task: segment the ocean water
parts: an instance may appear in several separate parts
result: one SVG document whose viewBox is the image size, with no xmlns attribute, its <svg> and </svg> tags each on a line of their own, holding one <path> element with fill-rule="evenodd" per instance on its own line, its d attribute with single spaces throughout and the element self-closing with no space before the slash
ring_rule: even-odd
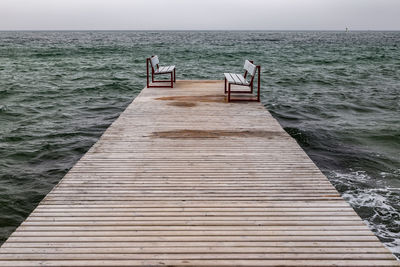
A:
<svg viewBox="0 0 400 267">
<path fill-rule="evenodd" d="M 344 197 L 375 233 L 396 255 L 400 256 L 400 32 L 102 32 L 0 32 L 0 244 L 23 221 L 41 200 L 119 115 L 145 85 L 145 57 L 158 53 L 162 62 L 177 64 L 177 79 L 221 79 L 224 71 L 240 71 L 245 59 L 251 59 L 262 66 L 262 101 L 289 134 L 293 136 Z"/>
</svg>

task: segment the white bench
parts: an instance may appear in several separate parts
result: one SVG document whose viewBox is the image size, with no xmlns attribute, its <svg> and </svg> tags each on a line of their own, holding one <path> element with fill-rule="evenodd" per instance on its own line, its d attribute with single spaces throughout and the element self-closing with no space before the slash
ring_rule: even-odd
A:
<svg viewBox="0 0 400 267">
<path fill-rule="evenodd" d="M 157 55 L 151 57 L 146 59 L 147 79 L 147 86 L 148 88 L 153 87 L 164 87 L 173 88 L 173 83 L 176 82 L 176 70 L 175 66 L 159 66 L 159 60 Z M 163 74 L 170 74 L 170 80 L 155 80 L 154 77 L 156 75 L 160 75 Z M 154 83 L 166 83 L 166 82 L 171 84 L 169 85 L 154 85 Z M 149 66 L 151 69 L 151 82 L 150 84 L 149 70 Z"/>
<path fill-rule="evenodd" d="M 225 79 L 224 84 L 224 88 L 225 94 L 228 93 L 228 102 L 233 101 L 260 101 L 260 67 L 253 64 L 254 63 L 246 59 L 244 66 L 244 71 L 245 69 L 244 75 L 232 73 L 224 73 Z M 231 99 L 231 94 L 253 94 L 254 80 L 256 72 L 258 73 L 257 82 L 258 88 L 257 93 L 257 97 L 243 98 L 243 97 L 235 99 Z M 231 89 L 231 85 L 241 86 L 248 87 L 250 90 L 240 91 Z M 251 77 L 249 81 L 247 79 L 248 75 Z"/>
</svg>

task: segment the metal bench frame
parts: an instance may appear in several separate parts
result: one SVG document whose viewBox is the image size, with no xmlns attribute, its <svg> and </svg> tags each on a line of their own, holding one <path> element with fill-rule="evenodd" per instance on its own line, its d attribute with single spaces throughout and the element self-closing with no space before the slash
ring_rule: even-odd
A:
<svg viewBox="0 0 400 267">
<path fill-rule="evenodd" d="M 175 66 L 173 66 L 173 70 L 166 72 L 161 73 L 157 73 L 154 71 L 160 68 L 159 64 L 158 55 L 154 55 L 149 58 L 146 58 L 146 62 L 147 82 L 147 88 L 173 88 L 174 81 L 175 83 L 176 81 L 176 70 Z M 154 77 L 156 75 L 161 75 L 164 74 L 170 74 L 170 80 L 155 80 Z M 156 83 L 154 82 L 163 83 L 170 83 L 170 85 L 150 85 L 150 83 L 149 66 L 151 69 L 151 83 Z M 153 67 L 153 61 L 157 63 Z"/>
<path fill-rule="evenodd" d="M 225 94 L 228 93 L 228 102 L 235 101 L 255 101 L 260 102 L 260 75 L 261 69 L 260 65 L 254 65 L 252 60 L 246 60 L 245 62 L 244 69 L 245 71 L 243 76 L 246 80 L 247 74 L 251 75 L 251 77 L 250 81 L 248 85 L 229 82 L 225 76 L 224 83 L 224 90 Z M 244 98 L 237 98 L 235 99 L 231 98 L 231 94 L 239 93 L 244 94 L 253 94 L 254 86 L 254 80 L 256 72 L 257 72 L 257 99 L 251 98 L 248 99 Z M 231 87 L 232 83 L 233 85 L 249 87 L 251 89 L 248 91 L 231 91 Z M 248 63 L 252 63 L 251 64 L 255 69 L 253 74 L 249 73 Z"/>
</svg>

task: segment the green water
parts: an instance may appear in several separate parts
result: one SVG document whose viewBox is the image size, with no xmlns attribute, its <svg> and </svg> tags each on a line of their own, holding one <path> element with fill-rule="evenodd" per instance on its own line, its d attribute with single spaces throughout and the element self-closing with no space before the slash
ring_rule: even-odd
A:
<svg viewBox="0 0 400 267">
<path fill-rule="evenodd" d="M 249 58 L 262 66 L 262 102 L 305 150 L 381 240 L 396 253 L 400 252 L 400 32 L 143 32 L 0 32 L 0 242 L 5 240 L 41 200 L 119 115 L 145 85 L 145 57 L 157 53 L 162 61 L 174 63 L 178 68 L 177 79 L 221 79 L 224 71 L 239 72 L 245 59 Z"/>
</svg>

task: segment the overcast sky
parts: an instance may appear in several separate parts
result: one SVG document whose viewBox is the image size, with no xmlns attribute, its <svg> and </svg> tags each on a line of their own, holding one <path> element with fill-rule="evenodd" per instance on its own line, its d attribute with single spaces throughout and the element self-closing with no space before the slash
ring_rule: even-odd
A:
<svg viewBox="0 0 400 267">
<path fill-rule="evenodd" d="M 347 26 L 351 30 L 400 30 L 400 0 L 0 0 L 0 30 L 344 30 Z"/>
</svg>

